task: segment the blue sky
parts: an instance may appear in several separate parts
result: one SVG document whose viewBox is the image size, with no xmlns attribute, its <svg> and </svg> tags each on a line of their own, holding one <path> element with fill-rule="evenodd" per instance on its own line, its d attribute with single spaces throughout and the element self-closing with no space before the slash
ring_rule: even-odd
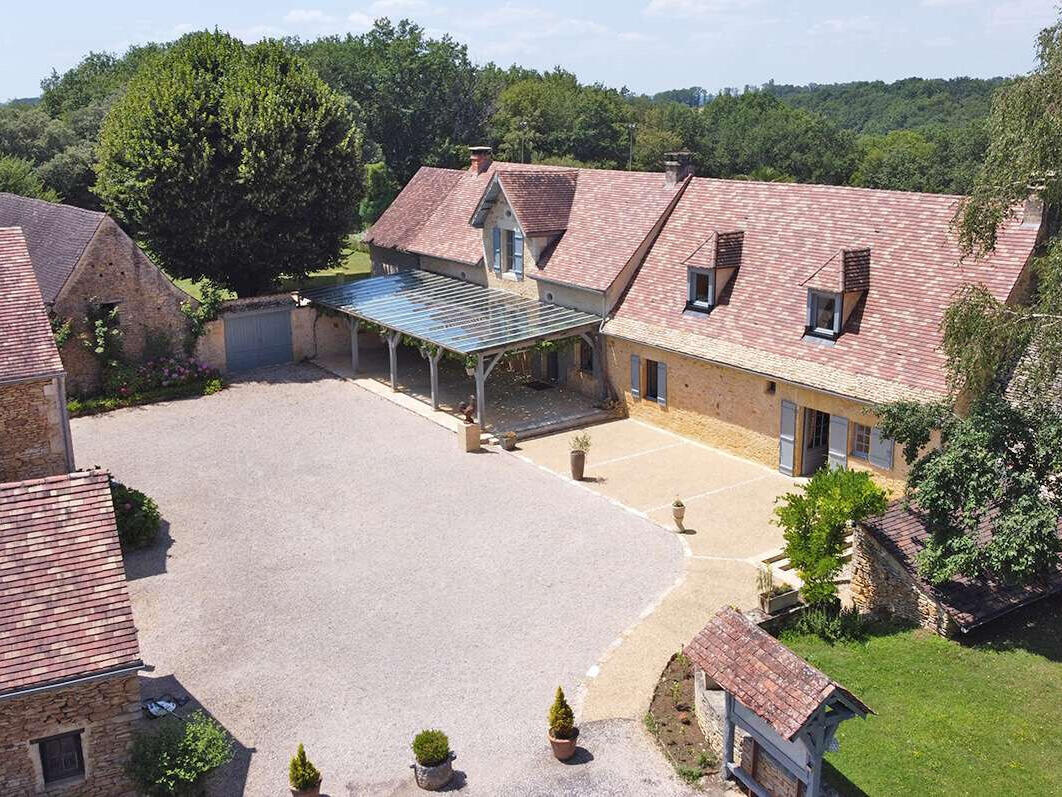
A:
<svg viewBox="0 0 1062 797">
<path fill-rule="evenodd" d="M 583 79 L 648 92 L 699 84 L 709 89 L 775 81 L 781 83 L 827 83 L 866 79 L 893 80 L 909 76 L 943 77 L 1011 75 L 1031 69 L 1035 33 L 1055 19 L 1054 0 L 802 0 L 537 0 L 504 0 L 490 4 L 468 0 L 363 0 L 359 3 L 300 0 L 227 3 L 186 0 L 179 2 L 39 0 L 10 4 L 0 31 L 0 99 L 39 94 L 39 81 L 52 70 L 72 67 L 88 50 L 123 51 L 130 43 L 170 40 L 190 30 L 219 27 L 250 41 L 267 36 L 297 35 L 305 38 L 334 33 L 365 31 L 375 17 L 412 18 L 434 34 L 447 32 L 468 45 L 474 60 L 548 68 L 560 64 Z"/>
</svg>

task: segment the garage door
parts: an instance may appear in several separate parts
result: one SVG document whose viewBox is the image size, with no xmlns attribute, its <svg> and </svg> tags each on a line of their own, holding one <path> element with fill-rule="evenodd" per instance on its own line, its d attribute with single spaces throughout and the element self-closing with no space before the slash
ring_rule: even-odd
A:
<svg viewBox="0 0 1062 797">
<path fill-rule="evenodd" d="M 292 357 L 291 315 L 289 308 L 282 311 L 225 316 L 226 361 L 228 370 L 233 371 L 290 362 Z"/>
</svg>

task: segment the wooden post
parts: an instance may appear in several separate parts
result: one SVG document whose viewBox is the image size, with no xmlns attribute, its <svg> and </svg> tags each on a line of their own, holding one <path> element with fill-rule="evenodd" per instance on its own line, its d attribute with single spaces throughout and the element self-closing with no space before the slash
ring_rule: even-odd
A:
<svg viewBox="0 0 1062 797">
<path fill-rule="evenodd" d="M 394 331 L 389 334 L 387 340 L 389 350 L 390 372 L 390 381 L 392 390 L 397 392 L 397 347 L 401 333 Z"/>
<path fill-rule="evenodd" d="M 438 410 L 438 364 L 444 349 L 438 348 L 434 354 L 429 355 L 430 376 L 431 398 L 432 410 Z"/>
<path fill-rule="evenodd" d="M 485 421 L 485 383 L 486 375 L 484 367 L 484 356 L 481 352 L 477 356 L 475 373 L 477 422 L 481 430 L 485 430 L 486 426 Z"/>
<path fill-rule="evenodd" d="M 724 762 L 723 777 L 724 780 L 731 778 L 730 768 L 734 762 L 734 746 L 735 728 L 732 714 L 733 710 L 733 697 L 730 692 L 724 692 L 723 755 Z"/>
<path fill-rule="evenodd" d="M 359 372 L 359 350 L 358 335 L 360 322 L 359 319 L 352 317 L 350 321 L 351 349 L 351 359 L 352 370 L 355 375 Z"/>
</svg>

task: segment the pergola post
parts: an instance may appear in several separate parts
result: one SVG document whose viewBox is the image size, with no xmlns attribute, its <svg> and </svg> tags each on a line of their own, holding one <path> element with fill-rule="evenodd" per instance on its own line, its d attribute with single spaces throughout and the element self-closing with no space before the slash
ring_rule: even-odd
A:
<svg viewBox="0 0 1062 797">
<path fill-rule="evenodd" d="M 387 340 L 389 351 L 390 377 L 391 389 L 397 392 L 397 346 L 401 336 L 401 332 L 393 331 L 387 335 Z"/>
<path fill-rule="evenodd" d="M 429 356 L 431 399 L 431 405 L 433 410 L 438 410 L 438 364 L 443 352 L 443 348 L 437 348 L 435 352 Z"/>
<path fill-rule="evenodd" d="M 485 382 L 486 376 L 484 366 L 484 355 L 481 353 L 477 355 L 475 370 L 475 380 L 477 421 L 481 430 L 485 430 Z"/>
<path fill-rule="evenodd" d="M 604 357 L 604 348 L 602 344 L 602 335 L 595 333 L 580 333 L 580 337 L 586 344 L 590 346 L 593 353 L 593 374 L 599 398 L 603 400 L 609 397 L 605 380 Z"/>
<path fill-rule="evenodd" d="M 722 773 L 724 781 L 731 778 L 731 768 L 734 762 L 734 745 L 735 727 L 732 714 L 733 710 L 733 696 L 727 690 L 724 694 L 723 750 L 724 767 Z"/>
<path fill-rule="evenodd" d="M 359 370 L 359 350 L 358 335 L 360 323 L 359 319 L 355 317 L 351 317 L 350 322 L 351 350 L 351 364 L 353 373 L 356 374 Z"/>
</svg>

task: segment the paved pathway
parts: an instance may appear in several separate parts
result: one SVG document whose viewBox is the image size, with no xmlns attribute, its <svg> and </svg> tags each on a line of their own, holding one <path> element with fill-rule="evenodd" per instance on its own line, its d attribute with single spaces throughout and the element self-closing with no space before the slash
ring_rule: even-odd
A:
<svg viewBox="0 0 1062 797">
<path fill-rule="evenodd" d="M 460 454 L 454 434 L 309 365 L 263 371 L 215 396 L 124 410 L 72 422 L 78 465 L 99 464 L 156 499 L 168 526 L 166 541 L 126 562 L 144 660 L 155 669 L 142 678 L 145 694 L 188 694 L 221 722 L 238 741 L 238 758 L 211 787 L 215 794 L 286 794 L 286 762 L 300 740 L 324 774 L 328 795 L 389 793 L 408 780 L 409 740 L 419 728 L 438 726 L 449 732 L 470 794 L 502 794 L 519 781 L 528 793 L 641 794 L 682 790 L 635 723 L 619 734 L 626 751 L 645 750 L 627 767 L 613 768 L 612 734 L 588 734 L 584 742 L 595 759 L 580 770 L 553 762 L 545 737 L 545 715 L 557 683 L 565 685 L 577 702 L 585 675 L 615 638 L 680 577 L 684 553 L 678 538 L 580 487 L 499 453 Z"/>
</svg>

